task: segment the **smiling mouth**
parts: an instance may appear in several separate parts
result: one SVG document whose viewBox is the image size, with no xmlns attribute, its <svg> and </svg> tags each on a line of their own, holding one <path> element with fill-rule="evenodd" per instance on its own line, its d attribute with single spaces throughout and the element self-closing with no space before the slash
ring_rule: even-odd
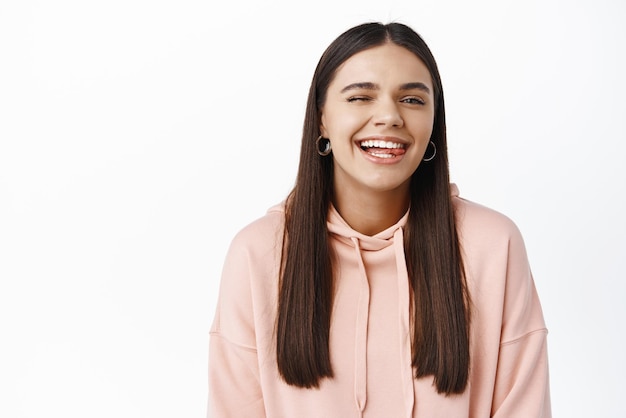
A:
<svg viewBox="0 0 626 418">
<path fill-rule="evenodd" d="M 389 141 L 379 140 L 365 140 L 358 142 L 361 149 L 370 155 L 379 158 L 387 159 L 402 155 L 406 152 L 406 145 L 401 143 Z"/>
</svg>

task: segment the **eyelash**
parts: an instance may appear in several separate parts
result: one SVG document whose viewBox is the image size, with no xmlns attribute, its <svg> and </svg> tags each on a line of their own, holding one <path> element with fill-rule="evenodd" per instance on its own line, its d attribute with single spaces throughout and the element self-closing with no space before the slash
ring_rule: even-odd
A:
<svg viewBox="0 0 626 418">
<path fill-rule="evenodd" d="M 425 101 L 422 99 L 418 97 L 409 97 L 401 99 L 401 102 L 409 104 L 420 105 L 425 105 Z M 353 96 L 348 98 L 347 97 L 347 102 L 351 103 L 364 101 L 368 101 L 372 100 L 371 98 L 364 96 Z"/>
<path fill-rule="evenodd" d="M 352 96 L 354 97 L 349 97 L 347 100 L 349 103 L 361 101 L 367 101 L 372 100 L 368 97 L 362 96 Z"/>
<path fill-rule="evenodd" d="M 422 99 L 418 97 L 410 97 L 402 99 L 403 102 L 411 104 L 424 105 L 425 103 L 426 102 Z"/>
</svg>

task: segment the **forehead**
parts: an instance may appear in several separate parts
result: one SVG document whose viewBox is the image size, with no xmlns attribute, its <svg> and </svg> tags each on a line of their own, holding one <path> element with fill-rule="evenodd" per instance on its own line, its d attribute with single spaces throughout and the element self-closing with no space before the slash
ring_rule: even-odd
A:
<svg viewBox="0 0 626 418">
<path fill-rule="evenodd" d="M 374 82 L 378 84 L 401 84 L 409 82 L 421 82 L 432 88 L 432 81 L 430 73 L 424 63 L 412 52 L 405 48 L 392 43 L 385 44 L 361 51 L 353 55 L 338 67 L 330 87 L 338 87 L 355 82 Z"/>
</svg>

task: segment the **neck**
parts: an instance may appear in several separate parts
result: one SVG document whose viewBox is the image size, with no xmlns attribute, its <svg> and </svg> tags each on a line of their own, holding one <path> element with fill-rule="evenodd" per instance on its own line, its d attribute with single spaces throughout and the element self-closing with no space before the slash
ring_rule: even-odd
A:
<svg viewBox="0 0 626 418">
<path fill-rule="evenodd" d="M 379 192 L 372 191 L 368 192 L 348 190 L 344 190 L 340 193 L 336 193 L 333 199 L 333 203 L 336 209 L 344 220 L 355 230 L 365 235 L 372 236 L 388 228 L 397 223 L 408 210 L 410 201 L 408 183 L 399 188 L 391 191 Z"/>
</svg>

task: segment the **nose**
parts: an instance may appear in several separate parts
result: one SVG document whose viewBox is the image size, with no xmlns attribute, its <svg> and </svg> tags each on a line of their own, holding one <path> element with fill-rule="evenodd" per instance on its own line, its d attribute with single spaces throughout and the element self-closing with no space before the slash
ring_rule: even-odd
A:
<svg viewBox="0 0 626 418">
<path fill-rule="evenodd" d="M 376 108 L 375 113 L 373 117 L 373 121 L 376 126 L 381 126 L 394 127 L 399 128 L 403 126 L 404 122 L 402 116 L 399 111 L 397 105 L 394 100 L 388 99 L 390 100 L 381 101 Z"/>
</svg>

